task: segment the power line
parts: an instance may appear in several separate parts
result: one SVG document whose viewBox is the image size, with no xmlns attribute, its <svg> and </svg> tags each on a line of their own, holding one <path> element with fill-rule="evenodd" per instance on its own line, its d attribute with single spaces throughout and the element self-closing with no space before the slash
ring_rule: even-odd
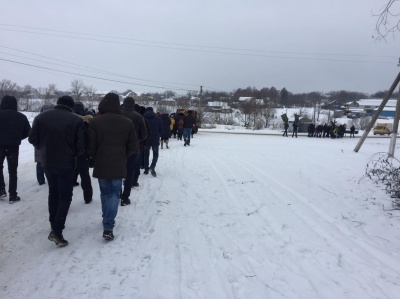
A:
<svg viewBox="0 0 400 299">
<path fill-rule="evenodd" d="M 125 75 L 119 74 L 90 67 L 79 64 L 74 63 L 63 60 L 50 57 L 30 52 L 13 48 L 5 46 L 0 44 L 0 48 L 1 47 L 15 51 L 24 53 L 44 58 L 69 64 L 85 68 L 92 71 L 97 72 L 104 74 L 107 74 L 126 78 L 143 81 L 147 82 L 151 82 L 163 84 L 167 84 L 189 86 L 194 86 L 196 87 L 200 85 L 198 84 L 191 84 L 179 83 L 163 81 L 151 80 L 138 78 Z M 35 59 L 30 58 L 2 52 L 0 52 L 1 53 L 13 56 L 22 58 L 35 60 Z M 36 60 L 37 61 L 56 65 L 60 66 L 64 66 L 62 65 L 53 63 L 41 60 Z"/>
<path fill-rule="evenodd" d="M 239 56 L 260 57 L 271 58 L 290 59 L 305 60 L 322 61 L 345 62 L 377 63 L 392 64 L 394 62 L 384 61 L 356 60 L 346 59 L 324 58 L 307 57 L 285 56 L 258 54 L 228 52 L 205 50 L 173 47 L 143 44 L 115 41 L 105 40 L 93 38 L 88 38 L 75 36 L 71 36 L 55 34 L 38 32 L 26 31 L 22 30 L 8 29 L 0 28 L 0 30 L 4 30 L 16 32 L 21 32 L 40 35 L 52 36 L 82 40 L 86 40 L 111 43 L 128 45 L 135 46 L 156 48 L 165 49 L 184 51 L 206 53 L 219 54 Z M 314 55 L 341 56 L 354 56 L 380 58 L 390 58 L 395 56 L 373 56 L 361 55 L 333 54 L 304 53 L 293 52 L 275 51 L 271 51 L 268 53 L 278 53 L 300 55 Z"/>
<path fill-rule="evenodd" d="M 192 44 L 165 42 L 137 39 L 122 37 L 118 37 L 103 35 L 85 33 L 59 30 L 43 28 L 26 26 L 15 25 L 9 24 L 1 24 L 0 22 L 0 26 L 5 26 L 38 30 L 71 34 L 97 37 L 104 38 L 124 40 L 140 42 L 179 46 L 197 48 L 215 49 L 235 51 L 257 52 L 266 53 L 280 53 L 285 54 L 306 55 L 335 56 L 365 57 L 382 58 L 399 58 L 395 56 L 379 56 L 371 55 L 349 54 L 327 53 L 304 52 L 282 51 L 281 50 L 277 51 L 255 49 L 226 47 L 208 46 Z M 23 31 L 22 29 L 21 31 L 15 30 L 15 31 L 22 32 L 38 34 L 42 34 L 46 35 L 46 33 Z M 216 51 L 203 51 L 205 52 L 218 53 L 226 54 L 228 53 Z M 8 30 L 13 31 L 12 29 L 6 29 L 0 28 L 0 30 Z M 186 50 L 181 48 L 171 48 L 173 49 Z M 69 36 L 65 36 L 61 35 L 61 37 L 71 37 Z M 151 47 L 155 47 L 157 46 L 145 45 Z M 232 54 L 240 54 L 238 53 L 229 53 Z M 247 55 L 252 56 L 251 53 Z M 54 36 L 60 36 L 59 34 Z"/>
<path fill-rule="evenodd" d="M 112 82 L 121 83 L 140 86 L 147 87 L 157 88 L 162 89 L 169 90 L 169 89 L 185 91 L 188 92 L 193 90 L 182 89 L 180 88 L 169 88 L 162 86 L 149 85 L 130 82 L 116 80 L 93 76 L 76 73 L 73 72 L 63 71 L 51 68 L 34 65 L 6 59 L 0 58 L 0 60 L 16 64 L 32 67 L 47 70 L 64 73 L 84 77 L 101 80 L 104 81 Z"/>
</svg>

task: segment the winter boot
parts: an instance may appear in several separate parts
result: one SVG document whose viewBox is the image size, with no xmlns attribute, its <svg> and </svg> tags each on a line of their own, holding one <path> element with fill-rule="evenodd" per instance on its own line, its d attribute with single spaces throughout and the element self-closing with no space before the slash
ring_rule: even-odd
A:
<svg viewBox="0 0 400 299">
<path fill-rule="evenodd" d="M 17 202 L 20 201 L 20 197 L 16 195 L 10 195 L 9 198 L 9 204 L 12 204 Z"/>
<path fill-rule="evenodd" d="M 0 198 L 4 198 L 7 197 L 7 193 L 6 193 L 5 189 L 0 189 Z"/>
<path fill-rule="evenodd" d="M 152 176 L 155 177 L 156 177 L 156 173 L 153 166 L 152 168 L 151 166 L 150 171 Z"/>
<path fill-rule="evenodd" d="M 170 142 L 167 140 L 165 142 L 167 150 L 168 149 L 169 149 L 168 143 Z"/>
<path fill-rule="evenodd" d="M 52 231 L 51 231 L 48 237 L 49 240 L 55 242 L 56 245 L 60 247 L 62 247 L 68 245 L 68 241 L 63 238 L 62 234 L 59 234 L 59 235 Z"/>
<path fill-rule="evenodd" d="M 130 199 L 125 197 L 121 197 L 121 206 L 125 206 L 131 204 L 131 203 Z"/>
<path fill-rule="evenodd" d="M 103 238 L 108 241 L 110 241 L 114 239 L 114 236 L 112 231 L 105 230 L 103 233 Z"/>
<path fill-rule="evenodd" d="M 139 187 L 139 183 L 136 181 L 132 183 L 132 188 L 137 187 Z"/>
</svg>

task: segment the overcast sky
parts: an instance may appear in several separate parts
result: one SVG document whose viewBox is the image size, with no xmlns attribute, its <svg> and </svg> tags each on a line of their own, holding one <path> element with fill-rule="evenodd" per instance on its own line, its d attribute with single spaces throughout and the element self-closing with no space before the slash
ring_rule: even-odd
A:
<svg viewBox="0 0 400 299">
<path fill-rule="evenodd" d="M 45 0 L 0 0 L 0 80 L 9 79 L 20 85 L 30 84 L 34 87 L 45 87 L 54 82 L 59 90 L 70 90 L 72 80 L 80 79 L 87 85 L 92 85 L 98 90 L 124 90 L 131 89 L 137 92 L 173 90 L 182 95 L 189 90 L 199 90 L 201 85 L 207 90 L 228 91 L 249 86 L 259 88 L 266 87 L 285 88 L 294 93 L 317 91 L 324 92 L 343 90 L 371 93 L 389 89 L 400 69 L 397 65 L 400 56 L 399 47 L 400 34 L 378 43 L 373 37 L 377 18 L 373 17 L 389 0 L 167 0 L 114 0 L 71 0 L 67 1 Z"/>
</svg>

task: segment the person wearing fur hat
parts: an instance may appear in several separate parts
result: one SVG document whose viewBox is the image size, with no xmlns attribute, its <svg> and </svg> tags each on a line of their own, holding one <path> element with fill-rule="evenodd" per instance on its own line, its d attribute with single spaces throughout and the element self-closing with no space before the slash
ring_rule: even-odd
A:
<svg viewBox="0 0 400 299">
<path fill-rule="evenodd" d="M 84 125 L 83 120 L 77 115 L 73 113 L 74 101 L 70 96 L 62 96 L 58 100 L 53 109 L 38 114 L 34 119 L 28 140 L 34 147 L 40 150 L 41 157 L 49 188 L 48 202 L 49 218 L 51 229 L 48 239 L 54 242 L 58 246 L 64 246 L 68 245 L 68 241 L 64 239 L 63 232 L 70 205 L 72 200 L 73 190 L 73 182 L 75 170 L 76 159 L 84 153 L 85 148 Z"/>
<path fill-rule="evenodd" d="M 23 114 L 17 111 L 17 101 L 15 97 L 7 95 L 2 98 L 0 105 L 0 162 L 1 166 L 0 177 L 0 198 L 6 197 L 7 195 L 5 188 L 5 183 L 3 173 L 3 164 L 5 159 L 7 159 L 9 178 L 9 186 L 8 190 L 9 194 L 9 203 L 11 204 L 20 200 L 20 198 L 17 194 L 17 174 L 19 151 L 19 147 L 22 140 L 28 137 L 31 128 L 27 117 Z"/>
<path fill-rule="evenodd" d="M 93 177 L 97 178 L 99 184 L 101 196 L 103 224 L 103 238 L 109 241 L 114 239 L 113 229 L 115 225 L 115 219 L 117 215 L 122 184 L 122 179 L 126 177 L 127 172 L 126 165 L 128 157 L 135 154 L 137 147 L 137 140 L 136 131 L 133 122 L 129 119 L 121 115 L 119 96 L 114 93 L 108 93 L 101 101 L 99 105 L 99 112 L 101 113 L 90 121 L 88 129 L 89 154 L 94 160 Z"/>
</svg>

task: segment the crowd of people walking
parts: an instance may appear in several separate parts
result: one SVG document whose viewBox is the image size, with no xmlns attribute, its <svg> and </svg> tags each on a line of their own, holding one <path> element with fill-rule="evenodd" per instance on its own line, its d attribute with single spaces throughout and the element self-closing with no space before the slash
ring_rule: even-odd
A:
<svg viewBox="0 0 400 299">
<path fill-rule="evenodd" d="M 36 167 L 36 175 L 39 186 L 48 183 L 48 205 L 50 228 L 48 239 L 59 246 L 66 246 L 69 242 L 62 236 L 73 195 L 73 188 L 80 185 L 77 180 L 80 175 L 84 203 L 89 204 L 93 201 L 93 189 L 89 169 L 93 168 L 92 176 L 98 179 L 102 209 L 103 227 L 103 239 L 114 240 L 114 227 L 119 205 L 125 206 L 130 204 L 131 188 L 139 187 L 138 179 L 140 175 L 141 169 L 155 177 L 157 176 L 155 169 L 158 161 L 160 143 L 169 149 L 169 139 L 173 136 L 181 140 L 184 135 L 184 146 L 190 145 L 190 138 L 193 137 L 195 122 L 191 112 L 174 114 L 155 113 L 152 107 L 139 106 L 132 97 L 125 98 L 121 106 L 118 94 L 109 93 L 100 101 L 97 114 L 93 109 L 85 109 L 83 103 L 74 101 L 71 96 L 63 96 L 58 99 L 56 105 L 45 104 L 38 115 L 33 119 L 32 127 L 25 115 L 17 111 L 17 99 L 12 96 L 3 96 L 0 105 L 0 161 L 1 165 L 0 180 L 0 198 L 7 197 L 6 186 L 3 174 L 3 163 L 7 159 L 9 178 L 8 195 L 10 204 L 22 200 L 17 194 L 17 175 L 19 148 L 22 140 L 26 138 L 34 146 Z M 150 161 L 150 149 L 153 154 Z"/>
</svg>

